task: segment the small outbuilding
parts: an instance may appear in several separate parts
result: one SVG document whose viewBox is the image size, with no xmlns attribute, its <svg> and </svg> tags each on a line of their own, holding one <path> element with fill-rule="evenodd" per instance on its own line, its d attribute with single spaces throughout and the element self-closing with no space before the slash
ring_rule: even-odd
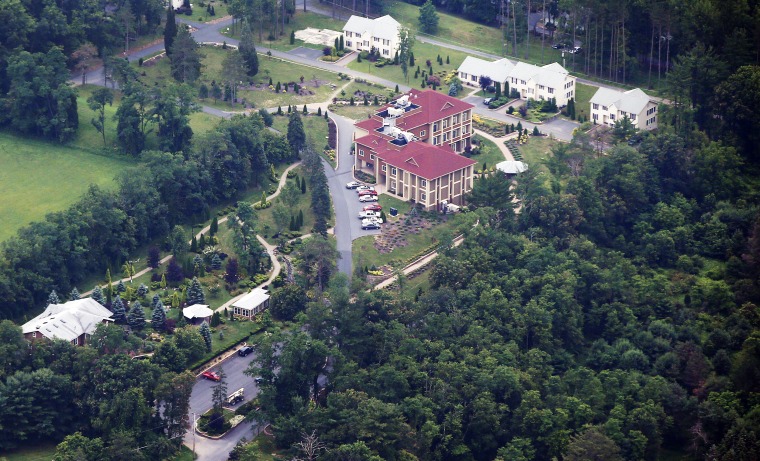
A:
<svg viewBox="0 0 760 461">
<path fill-rule="evenodd" d="M 207 305 L 197 304 L 190 306 L 183 309 L 183 316 L 187 319 L 189 323 L 195 324 L 199 324 L 205 321 L 209 324 L 211 318 L 213 314 L 213 310 Z"/>
<path fill-rule="evenodd" d="M 495 165 L 495 168 L 502 172 L 511 177 L 524 172 L 528 170 L 528 165 L 521 161 L 511 161 L 507 160 L 499 163 Z"/>
<path fill-rule="evenodd" d="M 234 315 L 250 319 L 267 309 L 269 306 L 269 300 L 270 296 L 264 288 L 256 288 L 232 304 Z"/>
</svg>

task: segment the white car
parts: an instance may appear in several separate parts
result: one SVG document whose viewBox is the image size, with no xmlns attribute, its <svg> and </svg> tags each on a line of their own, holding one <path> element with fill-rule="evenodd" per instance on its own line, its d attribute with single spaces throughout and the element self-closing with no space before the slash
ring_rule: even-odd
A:
<svg viewBox="0 0 760 461">
<path fill-rule="evenodd" d="M 378 197 L 377 195 L 373 195 L 369 194 L 371 195 L 364 195 L 359 197 L 359 201 L 362 202 L 373 202 L 378 201 Z"/>
<path fill-rule="evenodd" d="M 358 217 L 361 219 L 380 217 L 380 213 L 373 211 L 363 211 L 359 212 Z"/>
<path fill-rule="evenodd" d="M 357 192 L 363 191 L 366 190 L 373 191 L 375 190 L 374 187 L 366 185 L 361 185 L 357 187 L 356 188 Z"/>
<path fill-rule="evenodd" d="M 361 186 L 361 184 L 355 181 L 351 181 L 346 184 L 346 188 L 349 189 L 355 189 Z"/>
</svg>

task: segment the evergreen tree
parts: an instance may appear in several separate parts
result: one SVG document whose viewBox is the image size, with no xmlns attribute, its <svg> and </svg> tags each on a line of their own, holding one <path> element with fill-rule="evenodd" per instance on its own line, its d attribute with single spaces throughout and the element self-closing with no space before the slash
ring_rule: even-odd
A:
<svg viewBox="0 0 760 461">
<path fill-rule="evenodd" d="M 148 294 L 149 290 L 147 286 L 143 283 L 141 283 L 138 288 L 137 291 L 137 296 L 141 298 L 143 298 Z"/>
<path fill-rule="evenodd" d="M 212 221 L 209 232 L 211 236 L 215 235 L 218 231 L 218 220 L 216 216 L 215 216 Z"/>
<path fill-rule="evenodd" d="M 59 304 L 60 300 L 55 290 L 52 290 L 49 295 L 47 301 L 47 305 L 54 304 Z"/>
<path fill-rule="evenodd" d="M 290 39 L 290 43 L 291 45 L 295 43 L 295 30 L 291 31 Z"/>
<path fill-rule="evenodd" d="M 302 210 L 299 210 L 299 212 L 297 220 L 298 229 L 302 228 L 302 227 L 304 223 L 304 218 Z"/>
<path fill-rule="evenodd" d="M 278 106 L 278 108 L 276 114 L 280 116 L 284 115 L 283 111 L 281 107 L 282 106 Z"/>
<path fill-rule="evenodd" d="M 296 229 L 296 224 L 294 215 L 291 215 L 290 217 L 289 230 L 291 231 L 295 231 Z"/>
<path fill-rule="evenodd" d="M 318 107 L 317 114 L 317 116 L 321 116 L 322 114 L 321 107 Z"/>
<path fill-rule="evenodd" d="M 249 26 L 247 21 L 244 21 L 243 28 L 239 45 L 239 53 L 245 65 L 247 75 L 250 77 L 257 75 L 259 70 L 259 65 L 257 53 L 254 43 L 253 34 Z"/>
<path fill-rule="evenodd" d="M 201 325 L 200 329 L 200 333 L 204 340 L 206 347 L 207 352 L 211 352 L 212 348 L 212 341 L 211 332 L 208 324 L 205 320 Z"/>
<path fill-rule="evenodd" d="M 164 31 L 164 47 L 168 56 L 170 56 L 172 52 L 174 40 L 177 34 L 177 29 L 175 17 L 175 13 L 173 7 L 170 5 L 167 10 L 166 23 Z"/>
<path fill-rule="evenodd" d="M 103 292 L 101 288 L 101 287 L 96 285 L 93 290 L 92 293 L 91 298 L 96 301 L 100 304 L 105 306 L 105 300 Z"/>
<path fill-rule="evenodd" d="M 569 117 L 573 120 L 575 120 L 576 116 L 575 103 L 574 98 L 570 98 L 568 101 L 567 108 L 567 112 Z"/>
<path fill-rule="evenodd" d="M 337 36 L 334 40 L 334 48 L 337 52 L 340 48 L 340 41 L 338 37 Z"/>
<path fill-rule="evenodd" d="M 409 64 L 412 68 L 415 64 L 415 60 L 413 52 L 410 52 Z M 418 70 L 419 72 L 419 67 Z"/>
<path fill-rule="evenodd" d="M 375 95 L 374 98 L 373 103 L 375 106 L 379 105 L 379 101 L 377 95 Z"/>
<path fill-rule="evenodd" d="M 446 60 L 446 64 L 450 64 L 450 60 L 448 55 L 447 54 Z"/>
<path fill-rule="evenodd" d="M 214 312 L 211 318 L 211 327 L 215 327 L 219 325 L 221 322 L 221 320 L 219 312 Z"/>
<path fill-rule="evenodd" d="M 160 249 L 154 245 L 149 248 L 148 253 L 148 266 L 155 269 L 160 265 Z"/>
<path fill-rule="evenodd" d="M 301 193 L 304 194 L 306 193 L 306 182 L 305 177 L 303 178 L 301 178 L 301 185 L 300 183 L 301 189 Z"/>
<path fill-rule="evenodd" d="M 144 311 L 139 301 L 135 301 L 132 305 L 127 318 L 130 328 L 134 330 L 138 331 L 142 330 L 145 326 L 146 322 L 145 315 Z"/>
<path fill-rule="evenodd" d="M 118 324 L 125 324 L 127 321 L 126 312 L 122 301 L 120 296 L 116 295 L 111 306 L 111 310 L 113 314 L 114 321 Z"/>
<path fill-rule="evenodd" d="M 158 304 L 161 303 L 161 300 L 159 295 L 158 294 L 154 294 L 153 298 L 152 296 L 151 307 L 153 309 L 155 309 Z"/>
<path fill-rule="evenodd" d="M 159 300 L 157 305 L 153 307 L 153 311 L 151 321 L 152 328 L 156 331 L 163 331 L 165 328 L 166 317 L 166 313 L 162 302 Z"/>
<path fill-rule="evenodd" d="M 122 280 L 119 280 L 118 285 L 117 283 L 116 291 L 119 293 L 123 293 L 126 291 L 126 287 Z"/>
<path fill-rule="evenodd" d="M 205 234 L 201 233 L 200 235 L 200 239 L 198 241 L 198 246 L 199 250 L 203 250 L 207 244 L 206 241 Z"/>
<path fill-rule="evenodd" d="M 308 114 L 308 110 L 306 104 L 304 104 L 302 112 L 303 112 L 303 115 L 307 115 Z"/>
<path fill-rule="evenodd" d="M 306 147 L 306 135 L 304 129 L 303 123 L 299 114 L 296 112 L 291 113 L 287 130 L 287 139 L 292 151 L 295 156 L 298 156 L 302 150 Z"/>
<path fill-rule="evenodd" d="M 191 241 L 190 248 L 190 252 L 193 253 L 197 253 L 198 251 L 198 242 L 196 236 L 193 236 Z"/>
<path fill-rule="evenodd" d="M 81 298 L 80 294 L 77 288 L 75 286 L 70 293 L 69 298 L 71 301 L 77 300 Z"/>
<path fill-rule="evenodd" d="M 187 301 L 189 305 L 201 304 L 205 304 L 205 297 L 202 286 L 196 277 L 194 277 L 188 290 L 187 295 Z"/>
<path fill-rule="evenodd" d="M 212 256 L 211 262 L 211 266 L 212 270 L 220 270 L 222 266 L 222 261 L 218 254 L 216 253 Z"/>
<path fill-rule="evenodd" d="M 340 48 L 339 48 L 342 52 L 345 48 L 344 38 L 342 34 L 340 37 Z"/>
<path fill-rule="evenodd" d="M 395 88 L 394 92 L 397 93 L 399 92 L 399 87 L 397 83 L 395 86 Z"/>
</svg>

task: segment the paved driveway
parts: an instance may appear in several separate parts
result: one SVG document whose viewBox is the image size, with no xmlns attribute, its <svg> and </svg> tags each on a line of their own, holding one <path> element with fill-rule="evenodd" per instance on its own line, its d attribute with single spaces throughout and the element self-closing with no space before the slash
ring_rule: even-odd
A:
<svg viewBox="0 0 760 461">
<path fill-rule="evenodd" d="M 322 51 L 314 49 L 303 47 L 298 47 L 288 52 L 290 54 L 304 58 L 309 59 L 317 60 L 321 56 L 323 55 Z"/>
<path fill-rule="evenodd" d="M 250 440 L 254 436 L 255 424 L 250 422 L 243 422 L 220 440 L 208 439 L 197 434 L 193 435 L 192 429 L 189 429 L 184 438 L 184 444 L 192 449 L 195 440 L 195 450 L 198 456 L 197 461 L 226 461 L 229 453 L 239 440 L 244 437 Z M 243 374 L 255 356 L 255 352 L 246 357 L 239 357 L 236 353 L 222 363 L 225 372 L 228 390 L 228 395 L 242 387 L 245 388 L 245 402 L 253 399 L 258 393 L 258 389 L 252 377 Z M 191 427 L 193 416 L 198 417 L 212 407 L 212 388 L 217 383 L 204 379 L 198 379 L 194 386 L 190 399 L 190 419 Z M 211 369 L 218 372 L 219 366 L 215 366 Z M 242 402 L 236 406 L 242 405 Z"/>
</svg>

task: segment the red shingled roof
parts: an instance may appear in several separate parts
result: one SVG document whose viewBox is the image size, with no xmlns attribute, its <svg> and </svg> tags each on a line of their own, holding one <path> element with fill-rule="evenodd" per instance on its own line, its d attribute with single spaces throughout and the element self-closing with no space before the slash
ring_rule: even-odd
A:
<svg viewBox="0 0 760 461">
<path fill-rule="evenodd" d="M 408 130 L 429 123 L 436 121 L 448 116 L 460 113 L 473 107 L 473 105 L 439 92 L 428 89 L 424 90 L 411 89 L 409 93 L 409 101 L 414 104 L 420 106 L 420 108 L 402 116 L 396 122 L 396 126 Z"/>
<path fill-rule="evenodd" d="M 420 142 L 413 142 L 404 146 L 401 150 L 385 149 L 376 152 L 379 157 L 388 164 L 404 170 L 429 180 L 434 179 L 477 163 L 469 158 L 459 155 L 448 149 Z"/>
</svg>

